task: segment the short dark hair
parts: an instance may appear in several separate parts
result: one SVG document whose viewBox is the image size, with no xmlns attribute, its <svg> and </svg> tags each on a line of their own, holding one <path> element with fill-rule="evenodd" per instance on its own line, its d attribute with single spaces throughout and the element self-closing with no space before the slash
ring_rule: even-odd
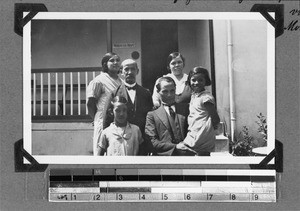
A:
<svg viewBox="0 0 300 211">
<path fill-rule="evenodd" d="M 116 103 L 123 103 L 127 105 L 127 101 L 128 102 L 125 97 L 121 96 L 116 96 L 112 99 L 111 104 L 114 105 Z"/>
<path fill-rule="evenodd" d="M 176 88 L 176 83 L 175 82 L 172 78 L 168 76 L 164 76 L 164 77 L 159 78 L 157 83 L 156 86 L 157 91 L 158 93 L 161 89 L 161 82 L 164 81 L 173 83 Z"/>
<path fill-rule="evenodd" d="M 168 56 L 167 61 L 167 68 L 170 72 L 170 68 L 169 65 L 172 60 L 178 57 L 180 57 L 182 59 L 183 63 L 184 66 L 185 64 L 185 59 L 181 53 L 177 52 L 173 52 Z"/>
<path fill-rule="evenodd" d="M 116 55 L 118 56 L 117 54 L 112 52 L 109 52 L 105 54 L 102 59 L 101 63 L 102 67 L 102 71 L 107 73 L 108 72 L 108 68 L 107 63 L 109 60 L 111 58 Z"/>
<path fill-rule="evenodd" d="M 211 81 L 209 75 L 208 70 L 203 67 L 199 66 L 195 67 L 189 72 L 189 73 L 187 82 L 189 86 L 191 86 L 190 81 L 193 76 L 197 74 L 203 74 L 205 78 L 206 83 L 205 86 L 209 86 L 211 85 Z"/>
</svg>

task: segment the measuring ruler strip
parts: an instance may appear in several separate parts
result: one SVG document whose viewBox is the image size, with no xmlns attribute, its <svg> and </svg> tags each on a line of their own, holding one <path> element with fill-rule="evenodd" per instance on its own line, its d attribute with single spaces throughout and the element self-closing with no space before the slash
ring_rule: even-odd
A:
<svg viewBox="0 0 300 211">
<path fill-rule="evenodd" d="M 50 169 L 50 181 L 254 181 L 260 181 L 258 182 L 267 181 L 275 181 L 275 175 L 273 170 L 217 170 L 208 169 L 210 170 L 186 169 L 120 169 L 97 169 L 89 170 L 84 169 L 76 170 Z M 84 174 L 85 170 L 89 173 Z"/>
<path fill-rule="evenodd" d="M 130 169 L 103 169 L 74 170 L 55 170 L 50 170 L 49 183 L 49 201 L 56 202 L 70 201 L 74 202 L 83 201 L 156 201 L 186 201 L 203 202 L 207 201 L 222 202 L 276 202 L 276 172 L 272 170 L 211 170 L 193 169 L 189 170 L 171 169 L 154 170 L 150 169 L 134 169 L 133 173 Z"/>
<path fill-rule="evenodd" d="M 134 202 L 146 200 L 149 201 L 182 201 L 205 202 L 209 202 L 213 201 L 220 202 L 276 202 L 276 194 L 254 194 L 232 193 L 228 194 L 222 193 L 50 193 L 49 197 L 49 201 L 54 202 L 90 202 L 88 201 L 101 202 L 111 201 L 118 202 Z"/>
</svg>

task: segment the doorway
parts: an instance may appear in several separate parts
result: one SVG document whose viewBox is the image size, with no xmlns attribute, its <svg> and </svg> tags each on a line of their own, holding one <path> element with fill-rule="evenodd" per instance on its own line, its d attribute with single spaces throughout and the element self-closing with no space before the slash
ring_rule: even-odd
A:
<svg viewBox="0 0 300 211">
<path fill-rule="evenodd" d="M 168 73 L 166 60 L 169 54 L 175 51 L 178 51 L 178 24 L 176 20 L 161 20 L 157 21 L 147 20 L 141 20 L 141 42 L 142 64 L 142 83 L 143 87 L 148 88 L 152 93 L 156 79 Z"/>
</svg>

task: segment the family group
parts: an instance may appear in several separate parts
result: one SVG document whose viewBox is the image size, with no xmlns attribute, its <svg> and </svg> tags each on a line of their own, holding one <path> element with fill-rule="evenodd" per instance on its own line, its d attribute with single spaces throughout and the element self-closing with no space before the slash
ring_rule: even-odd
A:
<svg viewBox="0 0 300 211">
<path fill-rule="evenodd" d="M 93 152 L 95 156 L 99 155 L 114 156 L 133 156 L 138 155 L 147 156 L 209 156 L 214 151 L 215 145 L 215 131 L 220 121 L 215 104 L 215 98 L 204 88 L 211 85 L 211 80 L 207 69 L 199 66 L 195 67 L 186 75 L 183 71 L 185 64 L 185 58 L 179 52 L 172 52 L 167 59 L 167 69 L 171 72 L 157 79 L 152 92 L 143 87 L 136 82 L 136 77 L 139 72 L 138 63 L 132 59 L 126 59 L 121 63 L 120 57 L 114 53 L 108 53 L 104 55 L 101 62 L 102 66 L 102 72 L 90 82 L 87 88 L 87 105 L 89 114 L 92 118 L 94 127 L 93 142 Z"/>
</svg>

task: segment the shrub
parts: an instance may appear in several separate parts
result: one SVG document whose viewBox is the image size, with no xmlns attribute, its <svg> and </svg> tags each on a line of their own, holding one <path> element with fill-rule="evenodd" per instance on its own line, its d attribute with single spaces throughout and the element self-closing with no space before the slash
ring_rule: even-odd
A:
<svg viewBox="0 0 300 211">
<path fill-rule="evenodd" d="M 238 136 L 234 138 L 234 142 L 233 143 L 231 142 L 230 144 L 231 154 L 237 156 L 254 156 L 254 154 L 251 150 L 256 146 L 255 142 L 259 140 L 255 140 L 249 133 L 249 129 L 247 126 L 243 126 L 242 130 L 238 135 Z M 262 135 L 263 142 L 264 141 L 263 145 L 267 145 L 267 124 L 266 117 L 261 113 L 257 114 L 258 121 L 255 121 L 258 126 L 258 127 L 257 131 Z"/>
</svg>

